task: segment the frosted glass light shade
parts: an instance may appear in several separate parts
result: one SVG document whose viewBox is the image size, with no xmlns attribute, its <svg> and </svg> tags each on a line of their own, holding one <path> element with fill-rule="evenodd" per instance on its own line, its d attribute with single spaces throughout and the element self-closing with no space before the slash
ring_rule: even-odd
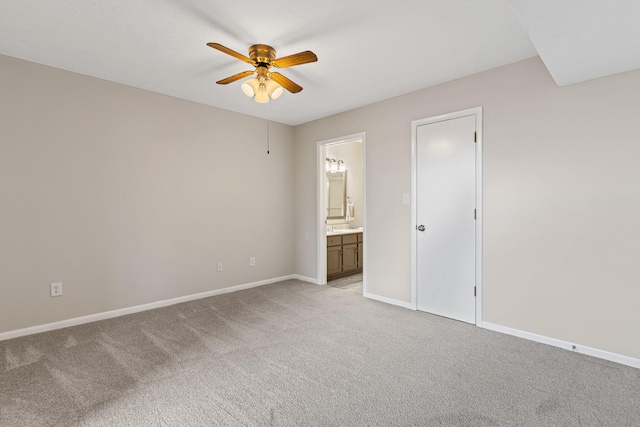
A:
<svg viewBox="0 0 640 427">
<path fill-rule="evenodd" d="M 274 81 L 270 79 L 266 81 L 266 87 L 269 95 L 272 99 L 276 99 L 283 93 L 283 89 L 279 84 Z"/>
<path fill-rule="evenodd" d="M 258 87 L 259 89 L 260 84 L 257 78 L 253 78 L 244 82 L 241 87 L 243 91 L 247 96 L 252 97 L 258 92 Z"/>
<path fill-rule="evenodd" d="M 261 103 L 268 103 L 269 101 L 269 97 L 267 89 L 265 84 L 260 84 L 259 87 L 256 92 L 255 98 L 256 102 Z"/>
</svg>

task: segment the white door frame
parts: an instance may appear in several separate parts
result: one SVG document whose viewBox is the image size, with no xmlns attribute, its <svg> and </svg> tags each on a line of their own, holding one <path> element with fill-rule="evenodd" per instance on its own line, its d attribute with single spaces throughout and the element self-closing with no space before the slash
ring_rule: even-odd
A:
<svg viewBox="0 0 640 427">
<path fill-rule="evenodd" d="M 417 157 L 416 153 L 417 139 L 417 130 L 418 126 L 474 115 L 476 119 L 476 161 L 475 166 L 476 182 L 475 200 L 476 210 L 475 245 L 475 277 L 476 285 L 475 322 L 476 326 L 482 327 L 482 297 L 483 293 L 482 279 L 483 275 L 482 270 L 482 231 L 483 227 L 482 188 L 482 106 L 419 120 L 411 121 L 411 180 L 412 192 L 411 215 L 412 232 L 411 245 L 411 308 L 417 311 L 417 238 L 416 234 L 417 218 Z"/>
<path fill-rule="evenodd" d="M 324 205 L 325 195 L 325 182 L 326 178 L 325 163 L 325 146 L 336 144 L 357 140 L 362 140 L 362 161 L 363 203 L 362 211 L 363 219 L 363 292 L 367 293 L 367 248 L 367 244 L 368 240 L 366 236 L 367 232 L 366 219 L 366 153 L 365 132 L 361 132 L 354 134 L 330 139 L 317 142 L 317 247 L 317 284 L 322 285 L 326 285 L 326 270 L 327 266 L 326 251 L 326 229 L 325 216 L 326 210 Z"/>
</svg>

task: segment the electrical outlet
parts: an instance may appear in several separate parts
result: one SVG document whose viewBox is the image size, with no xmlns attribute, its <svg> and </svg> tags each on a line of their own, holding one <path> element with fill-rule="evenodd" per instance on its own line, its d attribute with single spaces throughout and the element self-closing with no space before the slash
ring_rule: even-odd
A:
<svg viewBox="0 0 640 427">
<path fill-rule="evenodd" d="M 256 259 L 255 257 L 251 257 L 250 260 L 249 264 L 252 268 L 253 267 L 256 265 Z"/>
<path fill-rule="evenodd" d="M 53 297 L 62 296 L 62 284 L 61 282 L 57 282 L 55 283 L 51 283 L 50 286 L 50 296 Z"/>
<path fill-rule="evenodd" d="M 219 272 L 223 271 L 223 262 L 221 261 L 220 260 L 217 264 L 217 271 Z"/>
</svg>

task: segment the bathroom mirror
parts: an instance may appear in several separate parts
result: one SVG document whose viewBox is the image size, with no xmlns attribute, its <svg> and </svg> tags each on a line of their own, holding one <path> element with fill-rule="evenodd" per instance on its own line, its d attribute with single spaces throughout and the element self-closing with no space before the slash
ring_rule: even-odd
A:
<svg viewBox="0 0 640 427">
<path fill-rule="evenodd" d="M 328 185 L 327 188 L 327 202 L 326 206 L 327 212 L 326 219 L 345 219 L 346 199 L 346 171 L 342 172 L 326 172 Z"/>
</svg>

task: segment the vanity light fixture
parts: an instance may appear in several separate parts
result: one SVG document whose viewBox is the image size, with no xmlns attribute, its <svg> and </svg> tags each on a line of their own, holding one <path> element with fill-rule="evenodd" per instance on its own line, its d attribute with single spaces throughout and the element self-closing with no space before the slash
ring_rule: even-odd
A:
<svg viewBox="0 0 640 427">
<path fill-rule="evenodd" d="M 345 172 L 346 170 L 345 164 L 343 160 L 339 160 L 326 158 L 325 161 L 325 168 L 327 172 Z"/>
</svg>

